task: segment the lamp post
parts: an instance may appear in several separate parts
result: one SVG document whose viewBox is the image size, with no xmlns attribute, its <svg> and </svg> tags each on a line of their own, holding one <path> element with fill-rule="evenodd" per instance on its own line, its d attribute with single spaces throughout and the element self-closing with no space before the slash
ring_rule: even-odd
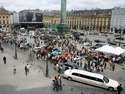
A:
<svg viewBox="0 0 125 94">
<path fill-rule="evenodd" d="M 48 62 L 48 50 L 46 53 L 46 77 L 49 77 L 49 73 Z"/>
<path fill-rule="evenodd" d="M 1 49 L 1 40 L 0 42 L 0 51 Z"/>
<path fill-rule="evenodd" d="M 16 34 L 15 29 L 13 33 L 15 40 L 15 54 L 14 58 L 17 59 L 17 45 L 16 40 L 16 36 L 17 32 Z"/>
<path fill-rule="evenodd" d="M 17 44 L 15 42 L 15 59 L 17 59 Z"/>
<path fill-rule="evenodd" d="M 122 26 L 120 29 L 120 38 L 121 38 L 119 42 L 119 48 L 121 46 L 121 42 L 123 30 L 122 32 Z"/>
</svg>

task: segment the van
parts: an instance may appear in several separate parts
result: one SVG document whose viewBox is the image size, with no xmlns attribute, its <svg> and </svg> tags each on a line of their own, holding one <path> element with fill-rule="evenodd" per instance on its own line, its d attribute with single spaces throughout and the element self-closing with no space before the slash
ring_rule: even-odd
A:
<svg viewBox="0 0 125 94">
<path fill-rule="evenodd" d="M 95 86 L 104 88 L 110 90 L 110 91 L 117 90 L 117 88 L 119 85 L 119 83 L 117 81 L 110 79 L 103 75 L 89 72 L 87 71 L 75 69 L 71 69 L 67 70 L 63 73 L 65 74 L 62 74 L 63 77 L 69 79 L 67 80 L 72 80 L 88 84 Z"/>
</svg>

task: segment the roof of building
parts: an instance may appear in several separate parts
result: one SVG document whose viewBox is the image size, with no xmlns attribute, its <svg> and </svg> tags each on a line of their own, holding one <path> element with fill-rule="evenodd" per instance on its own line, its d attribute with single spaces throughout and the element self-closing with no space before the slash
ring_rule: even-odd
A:
<svg viewBox="0 0 125 94">
<path fill-rule="evenodd" d="M 111 15 L 112 9 L 94 9 L 90 10 L 76 10 L 68 12 L 67 16 L 68 15 L 75 15 L 80 16 L 83 15 L 81 16 L 86 15 L 96 15 L 100 14 Z"/>
<path fill-rule="evenodd" d="M 83 9 L 85 10 L 75 10 L 67 11 L 67 16 L 79 16 L 92 15 L 104 14 L 105 15 L 111 15 L 112 9 L 93 9 L 89 10 Z M 57 15 L 61 15 L 61 14 L 60 10 L 50 10 L 52 11 L 46 10 L 33 9 L 29 9 L 27 10 L 23 10 L 19 12 L 25 12 L 23 13 L 28 12 L 42 13 L 44 15 L 52 16 Z"/>
<path fill-rule="evenodd" d="M 7 10 L 2 6 L 0 8 L 0 13 L 8 14 L 12 14 L 13 13 Z"/>
</svg>

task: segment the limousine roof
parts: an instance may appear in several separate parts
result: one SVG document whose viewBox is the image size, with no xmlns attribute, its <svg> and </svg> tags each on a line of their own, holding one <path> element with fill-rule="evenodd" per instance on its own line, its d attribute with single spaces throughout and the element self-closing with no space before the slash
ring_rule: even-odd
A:
<svg viewBox="0 0 125 94">
<path fill-rule="evenodd" d="M 82 70 L 74 69 L 72 69 L 71 72 L 79 73 L 85 75 L 94 77 L 103 79 L 104 76 L 100 74 L 90 72 Z"/>
</svg>

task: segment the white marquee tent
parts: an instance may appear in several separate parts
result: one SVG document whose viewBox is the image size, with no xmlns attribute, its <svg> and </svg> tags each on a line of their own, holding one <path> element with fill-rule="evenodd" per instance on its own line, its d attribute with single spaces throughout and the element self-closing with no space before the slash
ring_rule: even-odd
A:
<svg viewBox="0 0 125 94">
<path fill-rule="evenodd" d="M 114 51 L 115 55 L 119 55 L 125 53 L 125 50 L 120 47 L 116 47 L 115 49 L 115 53 Z"/>
<path fill-rule="evenodd" d="M 114 48 L 114 47 L 107 45 L 105 45 L 101 47 L 94 50 L 100 52 L 101 52 L 114 55 L 119 55 L 125 53 L 125 50 L 119 47 Z"/>
</svg>

